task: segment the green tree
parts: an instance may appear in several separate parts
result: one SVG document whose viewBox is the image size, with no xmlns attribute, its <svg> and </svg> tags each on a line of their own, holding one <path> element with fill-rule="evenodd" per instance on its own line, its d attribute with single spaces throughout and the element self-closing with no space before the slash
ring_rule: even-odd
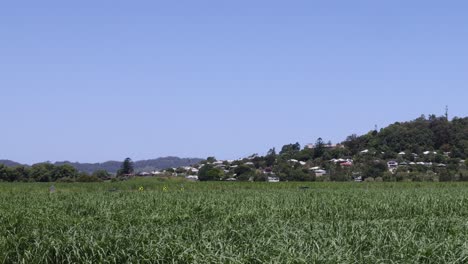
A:
<svg viewBox="0 0 468 264">
<path fill-rule="evenodd" d="M 308 161 L 314 158 L 314 149 L 310 148 L 304 148 L 296 155 L 296 159 L 300 161 Z"/>
<path fill-rule="evenodd" d="M 92 175 L 88 175 L 87 173 L 81 172 L 78 176 L 76 180 L 78 182 L 99 182 L 103 181 L 101 179 L 97 177 Z"/>
<path fill-rule="evenodd" d="M 247 180 L 250 179 L 248 178 L 254 174 L 254 170 L 250 167 L 246 165 L 241 165 L 234 169 L 234 173 L 236 174 L 238 179 L 242 179 L 247 178 Z"/>
<path fill-rule="evenodd" d="M 51 181 L 55 181 L 62 178 L 76 178 L 78 174 L 78 172 L 73 166 L 66 164 L 65 165 L 57 166 L 54 167 L 50 175 L 50 179 Z"/>
<path fill-rule="evenodd" d="M 118 173 L 119 176 L 126 175 L 130 175 L 134 173 L 134 167 L 133 162 L 130 158 L 126 158 L 123 162 L 121 166 L 121 168 Z"/>
<path fill-rule="evenodd" d="M 217 161 L 218 160 L 214 157 L 207 157 L 206 162 L 211 163 L 213 163 Z"/>
<path fill-rule="evenodd" d="M 364 178 L 371 177 L 375 178 L 378 177 L 382 177 L 385 171 L 388 171 L 387 166 L 384 162 L 380 161 L 374 161 L 364 165 L 363 176 Z"/>
<path fill-rule="evenodd" d="M 265 157 L 265 163 L 267 167 L 270 167 L 274 165 L 276 160 L 277 156 L 275 148 L 271 148 L 273 149 L 270 149 Z"/>
<path fill-rule="evenodd" d="M 200 181 L 216 181 L 223 177 L 223 171 L 219 169 L 212 166 L 213 165 L 206 164 L 208 165 L 204 165 L 199 171 L 198 176 Z"/>
<path fill-rule="evenodd" d="M 26 166 L 18 166 L 12 169 L 15 175 L 16 175 L 15 177 L 17 181 L 28 181 L 30 176 L 30 168 Z"/>
<path fill-rule="evenodd" d="M 299 143 L 298 142 L 294 144 L 292 144 L 284 145 L 281 150 L 279 154 L 284 158 L 286 159 L 290 159 L 294 157 L 300 151 L 301 147 Z"/>
<path fill-rule="evenodd" d="M 97 170 L 93 172 L 92 176 L 102 180 L 110 178 L 111 175 L 105 170 Z"/>
<path fill-rule="evenodd" d="M 0 164 L 0 181 L 8 181 L 9 177 L 9 168 L 3 164 Z"/>
<path fill-rule="evenodd" d="M 39 182 L 47 182 L 51 181 L 52 177 L 52 174 L 55 166 L 49 163 L 40 163 L 32 166 L 31 171 L 31 178 Z"/>
<path fill-rule="evenodd" d="M 453 176 L 452 175 L 448 170 L 444 169 L 439 172 L 439 181 L 444 182 L 451 181 L 453 180 Z"/>
<path fill-rule="evenodd" d="M 314 159 L 317 158 L 319 158 L 323 156 L 325 149 L 325 145 L 322 138 L 318 138 L 315 144 L 314 151 Z"/>
</svg>

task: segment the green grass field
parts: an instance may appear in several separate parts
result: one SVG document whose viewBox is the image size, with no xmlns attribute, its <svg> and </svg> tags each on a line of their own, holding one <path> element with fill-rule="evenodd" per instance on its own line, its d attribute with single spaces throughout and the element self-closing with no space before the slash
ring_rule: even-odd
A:
<svg viewBox="0 0 468 264">
<path fill-rule="evenodd" d="M 458 183 L 238 183 L 221 182 L 195 183 L 149 179 L 136 179 L 126 182 L 77 184 L 55 184 L 56 193 L 49 193 L 49 184 L 32 183 L 0 184 L 0 263 L 259 263 L 468 263 L 468 184 Z"/>
</svg>

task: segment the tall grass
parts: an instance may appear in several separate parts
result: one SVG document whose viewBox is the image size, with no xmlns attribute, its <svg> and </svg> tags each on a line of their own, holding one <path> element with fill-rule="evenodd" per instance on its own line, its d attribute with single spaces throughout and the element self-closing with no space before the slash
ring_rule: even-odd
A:
<svg viewBox="0 0 468 264">
<path fill-rule="evenodd" d="M 49 184 L 0 184 L 0 262 L 7 263 L 263 263 L 447 263 L 464 263 L 468 261 L 468 185 L 460 183 L 282 183 L 278 184 L 258 183 L 193 183 L 139 179 L 125 182 L 110 183 L 56 184 L 56 193 L 49 193 Z M 137 190 L 143 185 L 144 191 Z"/>
</svg>

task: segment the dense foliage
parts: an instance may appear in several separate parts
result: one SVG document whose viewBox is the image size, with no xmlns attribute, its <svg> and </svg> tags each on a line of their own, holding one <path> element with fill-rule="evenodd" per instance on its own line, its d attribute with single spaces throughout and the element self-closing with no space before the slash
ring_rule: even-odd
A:
<svg viewBox="0 0 468 264">
<path fill-rule="evenodd" d="M 8 167 L 0 163 L 0 181 L 9 181 L 11 182 L 15 181 L 32 182 L 51 182 L 55 181 L 72 182 L 85 182 L 100 181 L 108 178 L 109 174 L 106 172 L 98 171 L 91 175 L 83 172 L 79 172 L 73 167 L 69 165 L 62 165 L 58 166 L 48 163 L 42 163 L 31 166 L 24 166 Z"/>
<path fill-rule="evenodd" d="M 247 183 L 189 183 L 160 181 L 150 179 L 111 183 L 87 184 L 55 184 L 55 193 L 49 193 L 50 184 L 0 183 L 0 260 L 5 263 L 464 263 L 468 261 L 466 220 L 468 216 L 468 186 L 463 183 L 362 183 Z"/>
<path fill-rule="evenodd" d="M 378 131 L 372 131 L 365 135 L 359 137 L 355 135 L 349 136 L 344 143 L 352 156 L 365 149 L 367 149 L 378 152 L 385 152 L 387 156 L 396 158 L 398 152 L 415 153 L 420 154 L 426 151 L 432 151 L 451 152 L 451 157 L 465 159 L 468 155 L 468 118 L 454 118 L 451 122 L 445 117 L 437 117 L 431 114 L 428 119 L 424 116 L 410 122 L 398 122 Z"/>
<path fill-rule="evenodd" d="M 265 156 L 254 155 L 223 167 L 223 172 L 217 178 L 229 178 L 234 177 L 238 180 L 252 180 L 263 181 L 272 175 L 279 177 L 283 181 L 347 181 L 355 179 L 386 181 L 468 181 L 467 162 L 463 163 L 468 154 L 468 118 L 454 118 L 451 122 L 445 117 L 437 117 L 432 115 L 427 118 L 423 116 L 413 121 L 393 124 L 379 131 L 374 130 L 362 136 L 352 135 L 339 145 L 333 145 L 329 142 L 325 143 L 321 137 L 313 145 L 302 148 L 299 143 L 284 145 L 278 154 L 274 148 L 269 150 Z M 390 170 L 387 163 L 391 160 L 402 164 L 397 169 Z M 343 167 L 343 162 L 330 162 L 334 159 L 351 161 Z M 215 159 L 212 158 L 205 163 L 212 164 Z M 245 164 L 251 164 L 250 169 L 246 168 Z M 236 165 L 241 167 L 233 169 Z M 324 173 L 316 173 L 323 170 Z M 326 175 L 317 177 L 325 173 Z"/>
<path fill-rule="evenodd" d="M 199 163 L 203 159 L 193 158 L 165 157 L 155 159 L 134 161 L 134 168 L 136 172 L 143 171 L 150 171 L 167 168 L 176 168 L 182 166 L 187 166 Z M 122 161 L 109 161 L 101 163 L 83 163 L 75 162 L 63 161 L 52 163 L 57 166 L 64 165 L 70 165 L 79 171 L 84 172 L 90 174 L 96 171 L 100 170 L 104 170 L 110 172 L 108 173 L 116 174 L 121 167 Z M 23 164 L 8 160 L 0 160 L 0 164 L 3 164 L 10 167 L 18 166 L 22 166 Z"/>
</svg>

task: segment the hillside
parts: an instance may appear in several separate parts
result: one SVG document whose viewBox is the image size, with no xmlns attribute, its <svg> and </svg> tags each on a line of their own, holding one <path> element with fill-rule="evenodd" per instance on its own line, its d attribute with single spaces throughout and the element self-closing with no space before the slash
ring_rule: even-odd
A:
<svg viewBox="0 0 468 264">
<path fill-rule="evenodd" d="M 397 122 L 379 131 L 371 131 L 367 134 L 361 136 L 351 135 L 343 143 L 353 156 L 360 151 L 367 149 L 386 153 L 390 156 L 394 156 L 396 153 L 403 152 L 420 154 L 426 151 L 431 151 L 450 152 L 450 157 L 465 159 L 468 155 L 468 117 L 462 118 L 455 118 L 450 121 L 445 117 L 438 117 L 432 115 L 427 118 L 422 116 L 412 121 L 406 122 Z"/>
<path fill-rule="evenodd" d="M 183 166 L 187 166 L 199 163 L 203 159 L 193 158 L 165 157 L 154 159 L 135 161 L 134 166 L 136 172 L 145 171 L 151 171 L 161 169 L 179 167 Z M 91 173 L 97 170 L 105 170 L 111 173 L 116 173 L 120 167 L 123 161 L 109 161 L 102 163 L 83 163 L 75 162 L 63 161 L 54 163 L 54 165 L 63 165 L 68 164 L 72 166 L 81 172 Z M 13 161 L 7 160 L 0 160 L 0 164 L 10 167 L 20 166 L 21 164 Z"/>
<path fill-rule="evenodd" d="M 23 164 L 20 164 L 20 163 L 9 160 L 0 160 L 0 164 L 2 164 L 6 166 L 11 167 L 21 166 Z"/>
</svg>

